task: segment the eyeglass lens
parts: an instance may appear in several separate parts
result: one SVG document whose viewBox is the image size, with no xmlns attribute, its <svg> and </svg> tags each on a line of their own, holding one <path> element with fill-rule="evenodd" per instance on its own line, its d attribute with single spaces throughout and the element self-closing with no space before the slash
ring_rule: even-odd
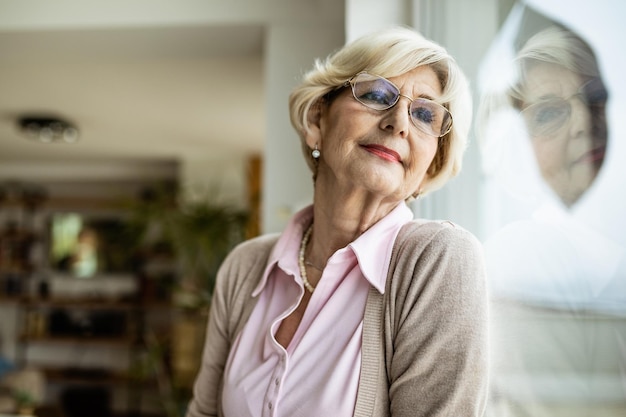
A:
<svg viewBox="0 0 626 417">
<path fill-rule="evenodd" d="M 354 98 L 365 106 L 377 110 L 386 110 L 394 106 L 399 100 L 401 96 L 399 89 L 392 83 L 388 80 L 384 78 L 365 73 L 360 73 L 350 81 Z M 412 99 L 409 110 L 409 112 L 412 122 L 415 126 L 425 133 L 437 137 L 442 137 L 450 131 L 452 123 L 452 119 L 451 115 L 447 109 L 441 105 L 431 100 L 420 98 Z"/>
<path fill-rule="evenodd" d="M 560 98 L 555 98 L 531 105 L 524 112 L 525 118 L 530 131 L 531 135 L 536 136 L 550 135 L 562 127 L 569 119 L 571 112 L 571 107 L 568 101 Z"/>
<path fill-rule="evenodd" d="M 543 136 L 550 135 L 556 132 L 568 122 L 571 115 L 572 109 L 570 101 L 574 99 L 579 99 L 591 112 L 595 108 L 605 105 L 608 97 L 607 91 L 602 83 L 599 79 L 595 78 L 590 81 L 582 85 L 578 91 L 571 96 L 566 98 L 556 97 L 544 100 L 530 105 L 522 111 L 531 135 L 536 136 Z"/>
</svg>

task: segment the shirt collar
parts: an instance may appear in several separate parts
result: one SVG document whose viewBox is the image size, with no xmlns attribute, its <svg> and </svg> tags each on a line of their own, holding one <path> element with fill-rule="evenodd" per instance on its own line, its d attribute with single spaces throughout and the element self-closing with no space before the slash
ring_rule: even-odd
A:
<svg viewBox="0 0 626 417">
<path fill-rule="evenodd" d="M 404 202 L 400 202 L 391 212 L 380 220 L 348 246 L 354 253 L 362 273 L 369 283 L 377 289 L 380 293 L 384 293 L 386 281 L 394 243 L 398 233 L 402 226 L 413 218 L 413 213 Z M 270 254 L 267 265 L 260 281 L 253 291 L 252 296 L 256 296 L 262 291 L 266 284 L 269 276 L 273 269 L 278 266 L 287 274 L 296 275 L 299 268 L 298 263 L 298 253 L 302 236 L 307 227 L 311 224 L 313 216 L 313 206 L 310 205 L 295 214 L 290 221 Z"/>
<path fill-rule="evenodd" d="M 384 294 L 385 287 L 394 244 L 396 238 L 402 226 L 408 222 L 413 218 L 413 213 L 404 202 L 401 202 L 386 216 L 376 223 L 349 245 L 354 252 L 357 258 L 359 266 L 365 278 L 382 294 Z"/>
<path fill-rule="evenodd" d="M 291 218 L 270 254 L 266 268 L 260 281 L 252 293 L 253 297 L 259 294 L 265 286 L 268 278 L 273 269 L 278 266 L 288 274 L 295 275 L 299 274 L 298 255 L 301 239 L 306 229 L 311 223 L 313 216 L 313 206 L 311 205 L 299 211 Z"/>
</svg>

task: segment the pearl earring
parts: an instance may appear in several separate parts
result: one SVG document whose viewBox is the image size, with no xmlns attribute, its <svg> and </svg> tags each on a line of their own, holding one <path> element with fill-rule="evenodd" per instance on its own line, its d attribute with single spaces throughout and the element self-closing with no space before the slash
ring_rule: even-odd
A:
<svg viewBox="0 0 626 417">
<path fill-rule="evenodd" d="M 318 146 L 316 143 L 315 147 L 316 148 L 312 150 L 311 154 L 314 159 L 319 159 L 321 153 L 318 148 Z"/>
</svg>

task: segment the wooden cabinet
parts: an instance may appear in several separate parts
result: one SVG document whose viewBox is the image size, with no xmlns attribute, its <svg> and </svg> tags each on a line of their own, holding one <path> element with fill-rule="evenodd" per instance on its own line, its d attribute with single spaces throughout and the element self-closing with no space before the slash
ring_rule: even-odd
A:
<svg viewBox="0 0 626 417">
<path fill-rule="evenodd" d="M 243 239 L 243 227 L 247 218 L 245 211 L 214 204 L 211 198 L 181 206 L 176 189 L 172 184 L 101 184 L 50 184 L 48 199 L 39 206 L 22 198 L 22 190 L 11 185 L 4 201 L 0 182 L 0 354 L 22 367 L 31 367 L 44 373 L 47 381 L 46 399 L 51 408 L 69 399 L 94 397 L 94 403 L 104 398 L 95 392 L 111 392 L 110 404 L 114 412 L 138 416 L 155 415 L 179 415 L 190 398 L 190 389 L 200 364 L 206 321 L 205 304 L 212 289 L 217 268 L 230 248 Z M 125 190 L 124 195 L 108 195 L 121 188 Z M 84 196 L 74 196 L 80 189 Z"/>
<path fill-rule="evenodd" d="M 31 298 L 25 297 L 18 300 L 15 304 L 18 309 L 17 320 L 17 362 L 21 367 L 40 370 L 44 374 L 46 382 L 46 403 L 50 406 L 67 407 L 67 402 L 80 400 L 71 397 L 71 393 L 79 390 L 87 396 L 91 395 L 95 398 L 106 398 L 112 413 L 123 415 L 144 415 L 148 411 L 156 415 L 161 407 L 155 393 L 156 384 L 150 372 L 143 369 L 141 364 L 147 349 L 144 336 L 154 311 L 163 313 L 167 323 L 170 312 L 165 308 L 154 308 L 136 300 L 114 300 L 86 298 Z"/>
<path fill-rule="evenodd" d="M 23 199 L 23 186 L 0 184 L 0 356 L 22 369 L 36 370 L 45 376 L 45 409 L 61 410 L 70 403 L 91 402 L 92 409 L 97 403 L 110 412 L 106 415 L 165 416 L 162 396 L 155 379 L 156 360 L 153 355 L 154 345 L 168 343 L 173 312 L 166 293 L 159 285 L 163 274 L 173 274 L 170 262 L 162 262 L 159 271 L 143 271 L 145 260 L 133 258 L 136 246 L 126 236 L 120 237 L 120 227 L 128 214 L 123 207 L 104 204 L 83 205 L 58 203 L 58 199 L 36 207 Z M 55 226 L 72 227 L 77 221 L 82 229 L 88 228 L 99 233 L 98 266 L 86 274 L 88 263 L 75 268 L 64 260 L 62 252 L 53 252 L 53 230 Z M 159 368 L 169 372 L 166 354 L 158 356 Z M 148 345 L 146 334 L 156 335 Z M 92 412 L 83 415 L 95 416 Z"/>
</svg>

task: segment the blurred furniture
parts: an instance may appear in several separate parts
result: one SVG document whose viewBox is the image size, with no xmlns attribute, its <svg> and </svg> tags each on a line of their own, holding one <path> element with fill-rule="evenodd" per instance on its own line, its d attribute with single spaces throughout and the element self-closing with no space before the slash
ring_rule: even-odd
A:
<svg viewBox="0 0 626 417">
<path fill-rule="evenodd" d="M 34 369 L 24 369 L 11 371 L 3 375 L 0 381 L 0 413 L 18 413 L 23 416 L 33 414 L 35 407 L 43 402 L 45 395 L 45 386 L 46 382 L 43 373 Z"/>
</svg>

